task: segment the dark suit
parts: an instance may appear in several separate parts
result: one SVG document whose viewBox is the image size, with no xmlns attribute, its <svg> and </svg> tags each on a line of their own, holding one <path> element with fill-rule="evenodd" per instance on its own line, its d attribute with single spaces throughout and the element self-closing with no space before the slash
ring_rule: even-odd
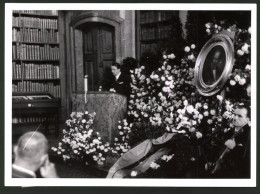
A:
<svg viewBox="0 0 260 194">
<path fill-rule="evenodd" d="M 20 171 L 20 170 L 13 167 L 12 168 L 12 178 L 36 178 L 30 174 L 23 171 Z"/>
<path fill-rule="evenodd" d="M 236 145 L 234 149 L 225 154 L 221 163 L 221 168 L 216 174 L 217 177 L 222 178 L 250 178 L 250 127 L 247 125 L 242 128 L 242 130 L 235 135 L 234 140 L 236 143 Z M 233 128 L 224 136 L 226 136 L 225 140 L 231 139 L 235 132 Z"/>
<path fill-rule="evenodd" d="M 122 94 L 128 97 L 130 93 L 130 77 L 127 75 L 123 73 L 122 72 L 117 80 L 116 80 L 115 76 L 113 80 L 111 83 L 110 88 L 114 88 L 116 92 L 117 93 Z"/>
</svg>

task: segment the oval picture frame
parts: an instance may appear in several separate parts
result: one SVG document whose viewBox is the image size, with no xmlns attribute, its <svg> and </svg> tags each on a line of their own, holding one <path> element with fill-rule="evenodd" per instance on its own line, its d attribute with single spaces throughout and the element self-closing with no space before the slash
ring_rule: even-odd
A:
<svg viewBox="0 0 260 194">
<path fill-rule="evenodd" d="M 233 43 L 229 36 L 222 34 L 218 34 L 210 39 L 202 48 L 196 61 L 194 74 L 195 84 L 198 91 L 201 95 L 207 96 L 211 96 L 215 94 L 220 91 L 225 84 L 233 68 L 234 60 L 234 48 Z"/>
</svg>

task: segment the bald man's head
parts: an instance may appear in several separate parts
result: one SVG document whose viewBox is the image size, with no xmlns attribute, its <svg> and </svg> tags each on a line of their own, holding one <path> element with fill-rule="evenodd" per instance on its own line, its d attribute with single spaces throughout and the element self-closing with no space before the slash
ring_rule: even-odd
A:
<svg viewBox="0 0 260 194">
<path fill-rule="evenodd" d="M 48 142 L 46 138 L 42 133 L 36 132 L 27 132 L 19 138 L 16 149 L 16 158 L 17 158 L 21 160 L 26 161 L 29 163 L 35 164 L 40 163 L 43 156 L 47 154 L 48 150 Z"/>
</svg>

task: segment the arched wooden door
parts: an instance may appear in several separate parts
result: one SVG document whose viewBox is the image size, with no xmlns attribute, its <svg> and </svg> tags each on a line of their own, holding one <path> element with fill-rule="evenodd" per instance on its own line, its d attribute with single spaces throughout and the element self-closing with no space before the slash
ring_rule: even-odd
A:
<svg viewBox="0 0 260 194">
<path fill-rule="evenodd" d="M 99 86 L 101 86 L 104 75 L 106 72 L 110 72 L 110 67 L 115 61 L 115 28 L 109 25 L 101 23 L 88 23 L 84 25 L 83 36 L 83 42 L 84 64 L 84 74 L 88 76 L 88 85 L 89 91 L 98 91 Z"/>
</svg>

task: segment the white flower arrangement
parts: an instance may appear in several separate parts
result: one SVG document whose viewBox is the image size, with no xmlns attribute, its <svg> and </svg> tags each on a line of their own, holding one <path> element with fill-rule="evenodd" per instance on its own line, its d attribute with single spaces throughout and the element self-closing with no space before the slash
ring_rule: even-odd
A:
<svg viewBox="0 0 260 194">
<path fill-rule="evenodd" d="M 101 138 L 98 132 L 94 131 L 91 127 L 96 113 L 89 114 L 87 110 L 86 112 L 72 112 L 69 119 L 66 122 L 67 127 L 63 131 L 63 136 L 62 141 L 58 143 L 58 147 L 52 147 L 52 150 L 62 157 L 64 161 L 69 161 L 73 160 L 80 161 L 86 164 L 92 161 L 97 162 L 105 161 L 105 158 L 108 153 L 112 151 L 112 149 L 108 143 L 102 143 Z"/>
</svg>

